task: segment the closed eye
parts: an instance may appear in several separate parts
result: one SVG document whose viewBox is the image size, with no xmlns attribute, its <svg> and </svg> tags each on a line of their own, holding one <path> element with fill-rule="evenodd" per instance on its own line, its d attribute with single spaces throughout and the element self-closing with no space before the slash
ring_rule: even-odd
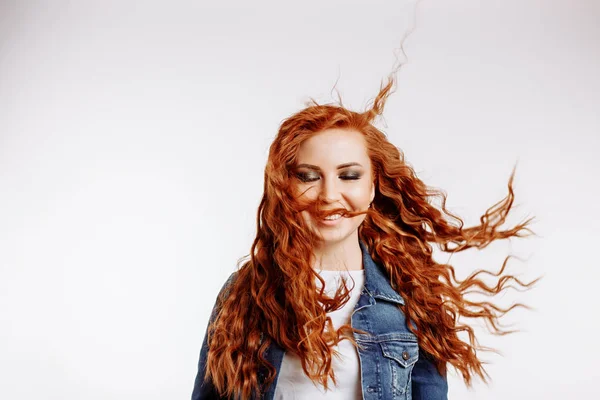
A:
<svg viewBox="0 0 600 400">
<path fill-rule="evenodd" d="M 317 174 L 311 173 L 305 173 L 301 172 L 296 174 L 296 177 L 302 181 L 303 182 L 312 182 L 316 181 L 321 177 Z M 343 174 L 339 176 L 340 179 L 345 181 L 352 180 L 357 180 L 361 178 L 361 174 L 351 173 L 349 174 Z"/>
<path fill-rule="evenodd" d="M 347 180 L 356 180 L 360 179 L 361 175 L 359 174 L 347 174 L 349 175 L 344 175 L 340 176 L 340 179 Z"/>
</svg>

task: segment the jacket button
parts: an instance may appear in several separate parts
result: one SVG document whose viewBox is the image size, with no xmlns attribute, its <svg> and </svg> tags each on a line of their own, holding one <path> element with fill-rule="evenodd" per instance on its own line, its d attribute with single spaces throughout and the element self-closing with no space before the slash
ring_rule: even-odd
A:
<svg viewBox="0 0 600 400">
<path fill-rule="evenodd" d="M 403 351 L 402 353 L 402 357 L 404 360 L 408 360 L 410 357 L 409 353 L 407 351 Z"/>
</svg>

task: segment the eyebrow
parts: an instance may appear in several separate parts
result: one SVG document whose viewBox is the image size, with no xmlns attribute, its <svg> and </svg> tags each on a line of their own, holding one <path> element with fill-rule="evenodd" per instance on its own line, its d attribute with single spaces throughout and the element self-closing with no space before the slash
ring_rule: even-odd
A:
<svg viewBox="0 0 600 400">
<path fill-rule="evenodd" d="M 337 166 L 337 169 L 341 169 L 346 168 L 352 166 L 358 166 L 362 167 L 361 163 L 355 162 L 351 162 L 347 163 L 341 164 Z M 296 166 L 296 168 L 302 168 L 302 167 L 311 169 L 315 170 L 319 170 L 321 169 L 317 166 L 309 164 L 304 163 Z"/>
</svg>

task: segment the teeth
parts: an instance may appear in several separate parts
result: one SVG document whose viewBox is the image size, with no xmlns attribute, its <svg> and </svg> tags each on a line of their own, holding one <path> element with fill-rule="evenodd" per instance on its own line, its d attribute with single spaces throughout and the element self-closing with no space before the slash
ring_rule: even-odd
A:
<svg viewBox="0 0 600 400">
<path fill-rule="evenodd" d="M 324 218 L 326 220 L 336 220 L 340 218 L 341 216 L 341 214 L 334 214 L 334 215 Z"/>
</svg>

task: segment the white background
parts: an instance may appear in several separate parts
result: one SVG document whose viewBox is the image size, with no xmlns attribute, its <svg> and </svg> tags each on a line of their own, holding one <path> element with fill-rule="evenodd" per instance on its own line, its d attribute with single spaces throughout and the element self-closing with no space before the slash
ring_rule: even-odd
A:
<svg viewBox="0 0 600 400">
<path fill-rule="evenodd" d="M 335 80 L 346 106 L 361 111 L 394 64 L 394 52 L 413 20 L 414 2 L 304 0 L 300 2 L 0 1 L 0 399 L 188 399 L 191 393 L 201 342 L 217 291 L 252 243 L 268 148 L 282 120 L 302 108 L 309 97 L 328 103 Z M 535 237 L 494 244 L 487 249 L 454 256 L 451 261 L 461 277 L 478 268 L 497 270 L 508 253 L 524 259 L 509 261 L 510 271 L 529 279 L 544 274 L 538 286 L 529 292 L 508 294 L 498 300 L 520 300 L 536 308 L 532 311 L 516 310 L 510 317 L 523 332 L 499 338 L 481 334 L 481 344 L 498 347 L 504 356 L 482 353 L 493 381 L 487 386 L 477 379 L 471 390 L 450 370 L 450 399 L 599 399 L 598 289 L 600 274 L 596 254 L 599 238 L 598 194 L 600 135 L 600 4 L 595 0 L 424 1 L 418 4 L 415 30 L 405 43 L 408 62 L 400 69 L 398 89 L 388 102 L 381 127 L 426 183 L 448 192 L 448 207 L 472 225 L 486 209 L 506 195 L 508 177 L 518 162 L 515 181 L 516 204 L 507 227 L 535 215 Z"/>
</svg>

